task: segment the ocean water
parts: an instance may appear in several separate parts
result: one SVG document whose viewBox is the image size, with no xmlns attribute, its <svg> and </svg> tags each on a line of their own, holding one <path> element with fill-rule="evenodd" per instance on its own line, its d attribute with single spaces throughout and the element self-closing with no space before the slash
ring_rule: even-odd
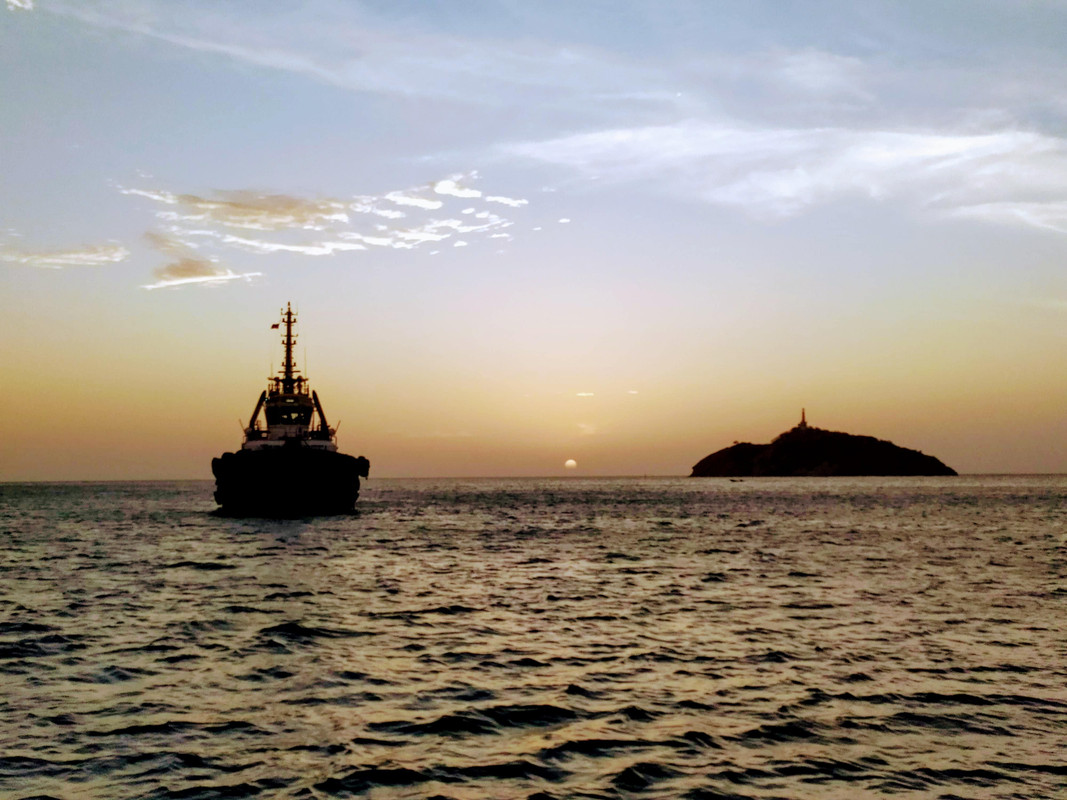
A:
<svg viewBox="0 0 1067 800">
<path fill-rule="evenodd" d="M 1067 798 L 1067 477 L 1009 477 L 937 479 L 370 480 L 353 516 L 279 521 L 216 518 L 208 482 L 0 485 L 0 794 L 5 798 L 596 798 L 1036 798 Z"/>
</svg>

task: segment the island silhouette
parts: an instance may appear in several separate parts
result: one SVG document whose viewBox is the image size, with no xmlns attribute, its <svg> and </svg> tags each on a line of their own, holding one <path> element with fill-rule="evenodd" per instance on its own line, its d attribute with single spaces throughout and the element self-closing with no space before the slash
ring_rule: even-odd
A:
<svg viewBox="0 0 1067 800">
<path fill-rule="evenodd" d="M 778 436 L 770 444 L 737 443 L 706 456 L 693 467 L 690 477 L 831 476 L 954 476 L 958 473 L 935 457 L 873 437 L 826 430 L 808 426 L 804 409 L 798 425 Z"/>
</svg>

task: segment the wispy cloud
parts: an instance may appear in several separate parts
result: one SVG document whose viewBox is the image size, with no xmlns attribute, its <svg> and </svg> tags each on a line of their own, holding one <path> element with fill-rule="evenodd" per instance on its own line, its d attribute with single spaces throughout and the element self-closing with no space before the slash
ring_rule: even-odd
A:
<svg viewBox="0 0 1067 800">
<path fill-rule="evenodd" d="M 787 120 L 791 114 L 859 107 L 887 118 L 931 108 L 974 108 L 974 99 L 988 92 L 986 77 L 1005 88 L 1021 82 L 1033 102 L 1036 81 L 1044 104 L 1050 92 L 1059 91 L 1061 69 L 1050 69 L 1038 79 L 1025 47 L 983 75 L 972 68 L 961 74 L 929 54 L 925 31 L 894 40 L 888 29 L 885 8 L 785 9 L 774 20 L 739 9 L 725 25 L 716 4 L 696 4 L 622 3 L 608 28 L 617 31 L 623 18 L 644 35 L 638 52 L 626 36 L 613 35 L 589 22 L 590 15 L 573 14 L 574 29 L 561 39 L 557 22 L 550 33 L 544 23 L 560 11 L 500 1 L 458 11 L 432 7 L 415 16 L 395 5 L 312 0 L 296 4 L 249 4 L 188 0 L 179 4 L 165 0 L 46 0 L 40 8 L 86 25 L 149 38 L 195 53 L 215 55 L 248 66 L 280 71 L 353 92 L 382 94 L 417 102 L 429 97 L 479 106 L 565 110 L 569 121 L 636 124 L 669 121 L 718 109 L 745 118 Z M 797 28 L 813 27 L 820 17 L 826 22 L 817 46 L 796 39 Z M 897 50 L 897 61 L 881 59 L 880 48 Z M 535 29 L 521 36 L 521 19 L 528 19 Z M 949 47 L 960 32 L 942 32 Z"/>
<path fill-rule="evenodd" d="M 1013 202 L 1009 201 L 962 206 L 951 211 L 954 216 L 1027 227 L 1040 228 L 1067 234 L 1067 201 L 1031 202 Z"/>
<path fill-rule="evenodd" d="M 450 241 L 454 247 L 467 247 L 472 237 L 509 238 L 513 222 L 488 207 L 488 202 L 518 209 L 528 203 L 523 199 L 494 195 L 491 200 L 469 184 L 477 175 L 456 175 L 414 188 L 346 198 L 310 198 L 245 191 L 220 192 L 210 196 L 177 193 L 164 189 L 120 188 L 121 193 L 153 201 L 158 229 L 147 237 L 156 250 L 179 258 L 155 273 L 163 283 L 149 287 L 247 277 L 249 273 L 233 274 L 221 267 L 217 250 L 230 250 L 260 255 L 287 254 L 316 257 L 358 252 L 376 248 L 411 250 L 426 244 Z"/>
<path fill-rule="evenodd" d="M 763 61 L 768 75 L 781 81 L 786 85 L 812 95 L 847 97 L 864 101 L 873 99 L 871 92 L 867 89 L 868 71 L 864 62 L 857 58 L 810 48 L 781 52 Z"/>
<path fill-rule="evenodd" d="M 235 280 L 243 280 L 248 281 L 263 274 L 259 272 L 235 273 L 228 269 L 219 271 L 204 275 L 191 275 L 187 277 L 161 277 L 156 283 L 143 285 L 144 289 L 151 290 L 191 285 L 216 285 Z M 156 275 L 162 273 L 166 274 L 167 270 L 159 270 Z"/>
<path fill-rule="evenodd" d="M 483 196 L 480 190 L 462 186 L 453 178 L 449 178 L 437 182 L 433 184 L 434 193 L 462 198 L 477 198 Z"/>
<path fill-rule="evenodd" d="M 101 266 L 125 261 L 131 255 L 123 245 L 115 244 L 95 245 L 72 249 L 33 252 L 0 242 L 0 261 L 40 268 L 59 269 L 66 267 Z"/>
<path fill-rule="evenodd" d="M 606 130 L 507 146 L 506 153 L 564 167 L 606 183 L 643 182 L 719 205 L 739 207 L 758 215 L 785 216 L 849 194 L 877 198 L 906 195 L 936 207 L 958 208 L 982 200 L 998 201 L 1039 191 L 1067 193 L 1067 143 L 1057 138 L 1033 132 L 1010 130 L 981 133 L 863 130 L 843 128 L 772 128 L 691 121 L 665 126 Z"/>
<path fill-rule="evenodd" d="M 1047 64 L 1021 46 L 995 70 L 975 63 L 961 71 L 944 56 L 931 55 L 926 33 L 896 28 L 907 13 L 811 11 L 827 28 L 819 46 L 803 42 L 787 48 L 781 33 L 797 27 L 796 12 L 783 11 L 781 21 L 738 15 L 728 28 L 744 35 L 730 47 L 713 11 L 694 7 L 678 10 L 668 23 L 655 3 L 628 3 L 618 12 L 651 34 L 642 59 L 585 30 L 563 44 L 543 36 L 510 37 L 503 22 L 545 15 L 506 4 L 485 9 L 474 36 L 380 8 L 321 0 L 241 15 L 231 4 L 193 3 L 191 7 L 153 0 L 49 0 L 48 10 L 94 26 L 115 29 L 359 92 L 374 92 L 411 100 L 432 97 L 472 104 L 567 109 L 566 123 L 586 132 L 529 139 L 501 151 L 575 169 L 611 181 L 646 180 L 720 205 L 739 206 L 762 215 L 787 215 L 846 194 L 883 198 L 911 192 L 920 202 L 959 193 L 959 205 L 1036 199 L 1031 195 L 1006 195 L 1020 188 L 1011 171 L 1039 172 L 1050 164 L 1061 177 L 1065 152 L 1062 141 L 1038 132 L 1055 95 L 1062 98 L 1059 63 Z M 414 206 L 436 211 L 451 196 L 507 205 L 509 201 L 445 179 L 416 195 L 375 198 L 375 213 L 387 220 Z M 656 43 L 676 39 L 682 19 L 705 28 L 712 39 L 704 50 L 667 50 Z M 278 210 L 307 214 L 306 224 L 330 229 L 329 215 L 354 210 L 312 206 L 295 209 L 252 208 L 243 221 L 249 225 Z M 978 133 L 937 123 L 939 117 L 1000 119 L 1001 129 Z M 951 53 L 955 33 L 940 34 Z M 213 201 L 240 203 L 250 198 L 218 197 Z M 192 203 L 190 212 L 219 215 Z M 316 252 L 333 252 L 326 243 L 316 243 Z M 229 228 L 242 222 L 225 212 Z"/>
<path fill-rule="evenodd" d="M 496 152 L 555 166 L 614 188 L 636 184 L 769 218 L 788 216 L 843 197 L 904 198 L 924 208 L 991 222 L 1008 222 L 1058 230 L 1062 224 L 1054 205 L 1067 195 L 1067 142 L 1041 131 L 1055 105 L 1067 108 L 1055 58 L 1039 70 L 1042 58 L 1019 46 L 995 68 L 970 62 L 961 70 L 946 55 L 932 55 L 926 32 L 883 29 L 902 15 L 883 11 L 809 12 L 828 21 L 817 46 L 779 35 L 796 27 L 796 12 L 783 12 L 781 23 L 739 14 L 729 27 L 718 26 L 715 12 L 689 5 L 668 20 L 656 3 L 625 4 L 620 13 L 650 30 L 639 57 L 609 36 L 576 34 L 563 44 L 542 33 L 516 39 L 501 21 L 545 16 L 507 3 L 485 9 L 470 35 L 378 7 L 319 0 L 243 14 L 231 3 L 172 4 L 158 0 L 51 0 L 40 7 L 88 25 L 116 30 L 361 93 L 371 92 L 419 102 L 426 97 L 486 106 L 558 109 Z M 191 196 L 146 189 L 130 190 L 158 203 L 161 229 L 180 239 L 249 252 L 326 256 L 377 248 L 412 248 L 462 234 L 504 236 L 509 220 L 483 218 L 482 227 L 465 231 L 453 201 L 475 201 L 485 207 L 518 208 L 527 201 L 484 192 L 454 177 L 418 188 L 369 197 L 312 199 L 244 192 Z M 706 48 L 666 48 L 661 42 L 677 40 L 682 17 L 704 26 L 713 39 Z M 494 135 L 475 112 L 470 114 L 470 137 Z M 31 7 L 30 0 L 7 0 L 9 7 Z M 740 43 L 726 41 L 734 29 L 745 33 Z M 942 33 L 949 51 L 957 34 Z M 984 128 L 958 120 L 986 120 Z"/>
<path fill-rule="evenodd" d="M 120 30 L 198 52 L 214 54 L 246 64 L 297 74 L 318 82 L 350 90 L 413 97 L 437 97 L 478 104 L 519 101 L 515 91 L 542 93 L 542 100 L 589 102 L 593 97 L 608 105 L 612 96 L 616 104 L 629 88 L 649 82 L 646 68 L 605 56 L 601 51 L 573 43 L 565 47 L 529 37 L 521 40 L 463 37 L 438 33 L 386 12 L 377 13 L 365 5 L 323 1 L 298 6 L 256 7 L 256 14 L 241 14 L 227 4 L 197 4 L 193 12 L 188 6 L 147 0 L 118 4 L 104 0 L 51 0 L 46 9 L 95 27 Z"/>
<path fill-rule="evenodd" d="M 175 239 L 153 232 L 145 234 L 149 242 L 158 250 L 174 257 L 173 261 L 155 270 L 154 275 L 156 282 L 141 287 L 150 290 L 195 284 L 206 285 L 218 284 L 239 279 L 249 280 L 262 274 L 257 272 L 237 273 L 220 265 L 216 259 L 200 255 L 190 246 Z"/>
<path fill-rule="evenodd" d="M 486 196 L 484 201 L 489 202 L 502 204 L 511 207 L 519 207 L 527 205 L 528 201 L 524 199 L 517 199 L 500 196 Z"/>
<path fill-rule="evenodd" d="M 7 0 L 7 8 L 10 10 L 33 10 L 34 6 L 34 0 Z"/>
<path fill-rule="evenodd" d="M 125 194 L 142 196 L 165 205 L 175 206 L 180 211 L 160 212 L 160 218 L 181 222 L 209 222 L 229 227 L 264 231 L 297 228 L 308 230 L 324 230 L 335 222 L 349 222 L 345 204 L 337 201 L 323 200 L 311 200 L 283 195 L 259 194 L 251 192 L 220 192 L 216 197 L 206 198 L 188 194 L 177 195 L 166 191 L 156 191 L 131 188 L 120 190 Z"/>
<path fill-rule="evenodd" d="M 193 285 L 208 286 L 214 286 L 232 281 L 248 281 L 262 274 L 261 272 L 235 272 L 231 270 L 222 270 L 204 275 L 190 275 L 186 277 L 166 277 L 170 272 L 164 268 L 163 270 L 157 270 L 156 275 L 161 277 L 155 284 L 145 284 L 141 289 L 164 289 L 179 286 L 189 286 Z"/>
<path fill-rule="evenodd" d="M 418 102 L 428 97 L 474 105 L 566 110 L 568 124 L 654 124 L 721 111 L 746 120 L 774 120 L 779 126 L 817 119 L 834 126 L 853 110 L 886 128 L 920 124 L 935 115 L 1018 111 L 1012 118 L 1043 121 L 1051 104 L 1065 108 L 1061 59 L 1033 43 L 1052 39 L 1041 19 L 1055 19 L 1055 11 L 1020 16 L 1009 4 L 986 2 L 968 23 L 929 30 L 931 19 L 949 20 L 961 11 L 915 12 L 896 3 L 824 4 L 816 8 L 788 6 L 773 16 L 739 7 L 726 16 L 715 3 L 626 2 L 613 9 L 611 25 L 600 25 L 593 14 L 570 14 L 565 38 L 560 38 L 559 12 L 534 3 L 492 2 L 457 11 L 435 3 L 416 16 L 396 4 L 310 0 L 297 4 L 216 3 L 209 0 L 46 0 L 40 9 L 89 25 L 154 39 L 192 52 L 212 54 L 246 65 L 285 72 L 354 92 L 383 94 Z M 976 31 L 1001 45 L 994 57 L 974 59 Z M 32 7 L 31 0 L 7 0 L 9 7 Z M 1002 37 L 996 27 L 1007 21 L 1015 23 Z M 623 22 L 640 36 L 619 35 Z"/>
</svg>

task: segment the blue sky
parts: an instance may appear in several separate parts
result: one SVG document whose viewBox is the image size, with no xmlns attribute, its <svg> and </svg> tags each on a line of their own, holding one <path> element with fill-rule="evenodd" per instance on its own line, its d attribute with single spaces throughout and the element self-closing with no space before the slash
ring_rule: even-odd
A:
<svg viewBox="0 0 1067 800">
<path fill-rule="evenodd" d="M 10 476 L 199 475 L 201 461 L 233 435 L 210 426 L 188 447 L 168 438 L 187 415 L 149 389 L 164 363 L 179 385 L 241 409 L 262 376 L 220 387 L 205 358 L 226 375 L 245 359 L 256 377 L 273 343 L 253 339 L 287 299 L 299 302 L 311 352 L 359 438 L 391 474 L 545 474 L 572 457 L 592 473 L 681 473 L 706 453 L 735 439 L 765 439 L 792 424 L 801 404 L 817 424 L 890 438 L 972 471 L 1064 471 L 1062 349 L 1067 292 L 1063 270 L 1067 212 L 1067 91 L 1063 84 L 1067 3 L 1055 2 L 314 2 L 300 3 L 8 0 L 0 12 L 1 282 L 14 304 L 4 358 L 24 376 L 27 418 L 67 431 L 50 444 L 21 437 Z M 114 435 L 113 467 L 99 472 L 99 440 L 84 441 L 72 463 L 60 442 L 80 441 L 85 418 L 39 401 L 71 376 L 107 373 L 143 386 L 127 398 L 145 417 L 140 437 L 158 436 L 158 453 Z M 75 391 L 71 404 L 89 410 L 111 396 Z M 330 378 L 331 360 L 360 375 Z M 152 344 L 132 355 L 130 341 Z"/>
</svg>

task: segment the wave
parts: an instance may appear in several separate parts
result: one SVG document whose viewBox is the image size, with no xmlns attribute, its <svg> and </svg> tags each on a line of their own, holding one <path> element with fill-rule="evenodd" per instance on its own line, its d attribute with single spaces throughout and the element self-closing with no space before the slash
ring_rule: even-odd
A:
<svg viewBox="0 0 1067 800">
<path fill-rule="evenodd" d="M 823 739 L 828 729 L 824 724 L 809 720 L 796 719 L 785 722 L 768 724 L 759 726 L 737 736 L 729 737 L 736 741 L 743 742 L 768 741 L 779 743 L 805 741 Z"/>
<path fill-rule="evenodd" d="M 556 760 L 579 756 L 594 758 L 601 758 L 614 757 L 619 751 L 642 750 L 662 746 L 661 742 L 637 739 L 594 739 L 569 740 L 549 748 L 542 749 L 538 754 L 540 758 L 548 760 Z"/>
<path fill-rule="evenodd" d="M 377 786 L 395 787 L 400 786 L 414 786 L 435 779 L 433 775 L 407 768 L 384 768 L 373 767 L 354 770 L 341 778 L 329 778 L 313 785 L 315 789 L 336 796 L 340 793 L 363 793 Z"/>
<path fill-rule="evenodd" d="M 155 735 L 169 736 L 183 732 L 200 732 L 214 735 L 236 733 L 249 736 L 267 736 L 268 732 L 247 721 L 237 720 L 212 723 L 193 722 L 182 720 L 169 720 L 161 723 L 145 723 L 104 730 L 87 730 L 86 735 L 96 737 L 150 736 Z"/>
<path fill-rule="evenodd" d="M 41 623 L 25 621 L 9 621 L 5 622 L 0 622 L 0 635 L 52 632 L 60 630 L 54 626 Z"/>
<path fill-rule="evenodd" d="M 258 634 L 263 637 L 278 637 L 289 641 L 303 642 L 321 639 L 330 639 L 373 636 L 374 632 L 309 626 L 296 621 L 291 621 L 261 629 Z"/>
<path fill-rule="evenodd" d="M 151 796 L 153 800 L 233 800 L 258 796 L 265 793 L 272 794 L 293 784 L 296 779 L 290 778 L 272 777 L 250 782 L 223 785 L 213 784 L 193 784 L 177 789 L 163 788 Z"/>
<path fill-rule="evenodd" d="M 581 715 L 573 710 L 546 704 L 491 706 L 444 715 L 428 722 L 417 723 L 400 720 L 369 723 L 372 729 L 393 732 L 406 735 L 436 735 L 454 737 L 490 734 L 502 728 L 541 727 L 557 725 L 578 719 Z"/>
<path fill-rule="evenodd" d="M 204 571 L 208 571 L 231 570 L 236 569 L 236 565 L 217 561 L 206 562 L 198 561 L 187 560 L 168 564 L 161 565 L 161 569 L 177 569 L 186 568 Z"/>
<path fill-rule="evenodd" d="M 452 604 L 428 608 L 406 609 L 384 612 L 364 612 L 365 616 L 377 619 L 412 619 L 424 615 L 440 615 L 449 616 L 472 613 L 480 609 L 458 604 Z"/>
<path fill-rule="evenodd" d="M 654 762 L 644 762 L 631 765 L 615 775 L 611 779 L 611 783 L 623 792 L 640 792 L 645 791 L 657 783 L 677 777 L 683 774 L 679 771 Z"/>
<path fill-rule="evenodd" d="M 558 782 L 565 780 L 570 773 L 557 767 L 541 765 L 522 758 L 508 762 L 457 766 L 437 766 L 418 770 L 405 767 L 366 767 L 356 769 L 341 777 L 330 777 L 313 785 L 316 790 L 335 796 L 346 796 L 368 792 L 377 787 L 412 787 L 429 782 L 452 783 L 464 783 L 470 781 L 532 780 Z"/>
<path fill-rule="evenodd" d="M 438 779 L 456 777 L 478 780 L 488 779 L 493 780 L 537 779 L 558 782 L 566 779 L 570 773 L 561 769 L 543 765 L 520 759 L 503 763 L 441 768 L 437 770 Z"/>
<path fill-rule="evenodd" d="M 125 668 L 112 665 L 89 674 L 75 677 L 71 679 L 78 682 L 102 684 L 110 684 L 121 683 L 145 677 L 153 676 L 158 674 L 157 670 L 142 669 L 130 667 Z"/>
<path fill-rule="evenodd" d="M 76 635 L 62 635 L 55 633 L 50 633 L 44 636 L 33 638 L 28 637 L 14 642 L 0 642 L 0 660 L 21 660 L 34 659 L 67 654 L 86 649 L 89 645 L 84 641 L 87 637 Z"/>
</svg>

